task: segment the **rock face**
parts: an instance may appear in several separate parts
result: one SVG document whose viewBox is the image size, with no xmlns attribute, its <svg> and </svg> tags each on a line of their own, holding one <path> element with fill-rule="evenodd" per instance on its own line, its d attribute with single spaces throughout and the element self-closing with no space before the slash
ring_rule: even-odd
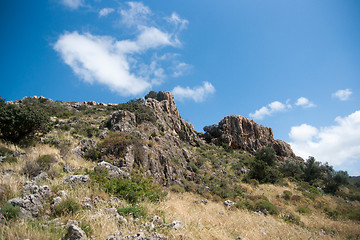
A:
<svg viewBox="0 0 360 240">
<path fill-rule="evenodd" d="M 236 149 L 241 149 L 252 152 L 264 147 L 272 147 L 275 151 L 278 156 L 283 157 L 295 157 L 295 155 L 292 151 L 290 145 L 283 141 L 279 140 L 273 138 L 273 133 L 271 128 L 260 125 L 253 121 L 245 117 L 237 115 L 231 115 L 224 118 L 220 121 L 218 125 L 214 125 L 210 126 L 204 128 L 205 132 L 204 137 L 207 142 L 212 143 L 219 145 L 225 144 L 232 147 Z"/>
<path fill-rule="evenodd" d="M 157 118 L 157 122 L 164 131 L 170 129 L 176 132 L 176 133 L 182 141 L 184 141 L 194 145 L 198 145 L 201 144 L 201 140 L 199 137 L 192 124 L 189 123 L 181 118 L 176 106 L 173 96 L 171 92 L 160 91 L 157 95 L 156 99 L 152 98 L 148 98 L 145 103 L 145 105 L 151 108 L 154 112 Z"/>
<path fill-rule="evenodd" d="M 138 123 L 135 114 L 127 111 L 121 110 L 113 113 L 108 124 L 110 129 L 114 131 L 118 131 L 126 133 L 140 140 L 138 143 L 127 146 L 124 157 L 110 162 L 114 165 L 125 172 L 131 172 L 135 164 L 144 170 L 146 175 L 151 175 L 156 183 L 165 184 L 172 184 L 184 178 L 183 171 L 186 167 L 192 156 L 191 152 L 182 146 L 183 142 L 193 145 L 200 145 L 204 143 L 192 125 L 181 118 L 174 101 L 172 93 L 159 91 L 155 97 L 146 99 L 144 105 L 148 107 L 154 114 L 156 118 L 155 122 L 145 121 Z M 113 171 L 106 167 L 108 170 Z"/>
</svg>

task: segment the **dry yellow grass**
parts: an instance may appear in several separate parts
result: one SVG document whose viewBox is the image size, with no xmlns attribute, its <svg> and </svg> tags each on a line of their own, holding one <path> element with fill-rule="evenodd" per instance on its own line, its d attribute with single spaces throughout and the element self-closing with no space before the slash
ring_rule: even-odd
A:
<svg viewBox="0 0 360 240">
<path fill-rule="evenodd" d="M 179 230 L 170 230 L 165 233 L 172 239 L 233 239 L 239 236 L 249 240 L 264 239 L 344 239 L 347 233 L 354 234 L 360 231 L 360 227 L 357 223 L 334 221 L 328 219 L 321 215 L 306 216 L 302 216 L 301 220 L 303 221 L 306 227 L 301 227 L 297 225 L 286 223 L 278 217 L 260 215 L 244 210 L 227 210 L 222 203 L 210 202 L 206 205 L 202 204 L 194 204 L 193 201 L 199 199 L 199 196 L 190 193 L 180 194 L 170 193 L 165 201 L 156 205 L 147 203 L 146 207 L 153 212 L 164 212 L 167 223 L 177 220 L 183 222 L 187 228 Z M 341 232 L 334 236 L 322 234 L 320 230 L 326 227 L 325 231 L 329 229 Z"/>
</svg>

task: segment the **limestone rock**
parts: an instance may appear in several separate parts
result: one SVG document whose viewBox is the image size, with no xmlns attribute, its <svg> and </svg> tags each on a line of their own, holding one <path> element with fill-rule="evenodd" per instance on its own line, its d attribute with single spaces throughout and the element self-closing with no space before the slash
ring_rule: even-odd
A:
<svg viewBox="0 0 360 240">
<path fill-rule="evenodd" d="M 87 175 L 72 175 L 65 178 L 65 179 L 63 183 L 66 184 L 76 185 L 79 184 L 83 184 L 89 181 L 90 179 L 91 178 Z"/>
<path fill-rule="evenodd" d="M 112 114 L 110 119 L 109 124 L 112 130 L 117 131 L 127 132 L 131 132 L 136 124 L 136 115 L 128 111 L 122 110 L 120 110 Z"/>
<path fill-rule="evenodd" d="M 224 118 L 220 121 L 218 125 L 215 125 L 204 127 L 205 132 L 206 132 L 203 136 L 208 143 L 213 143 L 219 145 L 225 144 L 232 147 L 236 149 L 242 149 L 247 151 L 254 152 L 259 149 L 265 147 L 272 147 L 275 151 L 278 156 L 283 157 L 290 157 L 294 159 L 295 155 L 291 149 L 290 145 L 280 140 L 274 139 L 272 129 L 259 124 L 245 117 L 237 115 L 231 115 Z"/>
<path fill-rule="evenodd" d="M 230 200 L 226 200 L 225 202 L 224 200 L 224 205 L 228 208 L 229 208 L 235 204 L 235 203 Z"/>
<path fill-rule="evenodd" d="M 87 240 L 87 238 L 85 232 L 78 226 L 74 224 L 70 224 L 67 231 L 66 235 L 64 237 L 65 240 Z"/>
<path fill-rule="evenodd" d="M 29 218 L 38 217 L 39 213 L 40 210 L 43 209 L 43 202 L 46 198 L 50 197 L 52 193 L 50 189 L 47 185 L 41 186 L 40 187 L 33 181 L 27 181 L 23 187 L 22 194 L 23 198 L 14 198 L 9 200 L 8 203 L 9 203 L 15 206 L 19 206 L 20 208 L 19 218 Z"/>
<path fill-rule="evenodd" d="M 123 171 L 119 168 L 107 162 L 103 161 L 99 163 L 98 163 L 96 167 L 93 169 L 96 171 L 100 171 L 101 169 L 105 169 L 108 173 L 110 177 L 117 178 L 121 177 L 125 178 L 129 177 L 129 174 L 124 171 Z"/>
</svg>

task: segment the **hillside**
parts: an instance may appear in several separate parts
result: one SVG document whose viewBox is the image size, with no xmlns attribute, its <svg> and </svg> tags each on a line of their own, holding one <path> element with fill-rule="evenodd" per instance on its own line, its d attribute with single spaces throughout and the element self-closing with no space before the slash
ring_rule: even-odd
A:
<svg viewBox="0 0 360 240">
<path fill-rule="evenodd" d="M 321 164 L 311 157 L 305 160 L 295 155 L 288 144 L 282 140 L 274 139 L 272 129 L 241 116 L 235 115 L 226 116 L 217 124 L 204 127 L 204 133 L 197 133 L 191 124 L 182 119 L 170 92 L 148 93 L 144 99 L 136 99 L 120 104 L 107 104 L 90 101 L 80 103 L 55 101 L 42 97 L 32 97 L 10 102 L 0 99 L 0 239 L 222 239 L 358 239 L 360 235 L 360 194 L 357 178 L 349 178 L 346 172 L 333 170 L 328 164 Z"/>
</svg>

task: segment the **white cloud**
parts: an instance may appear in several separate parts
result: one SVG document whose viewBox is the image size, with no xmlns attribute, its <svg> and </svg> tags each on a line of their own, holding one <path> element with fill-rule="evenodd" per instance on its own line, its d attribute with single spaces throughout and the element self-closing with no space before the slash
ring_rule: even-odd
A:
<svg viewBox="0 0 360 240">
<path fill-rule="evenodd" d="M 103 17 L 106 16 L 111 13 L 115 11 L 113 8 L 104 8 L 100 10 L 99 13 L 99 17 Z"/>
<path fill-rule="evenodd" d="M 312 126 L 305 124 L 291 128 L 289 135 L 292 140 L 291 144 L 292 148 L 296 154 L 304 158 L 310 156 L 314 156 L 319 161 L 324 162 L 328 162 L 332 165 L 339 166 L 355 162 L 360 160 L 360 111 L 355 111 L 355 112 L 345 117 L 337 117 L 335 120 L 336 124 L 335 125 L 318 129 Z"/>
<path fill-rule="evenodd" d="M 193 67 L 188 64 L 183 62 L 179 62 L 173 67 L 173 71 L 172 76 L 176 78 L 177 77 L 183 76 L 186 73 Z"/>
<path fill-rule="evenodd" d="M 348 100 L 350 96 L 352 93 L 353 92 L 349 89 L 345 89 L 343 90 L 339 90 L 332 94 L 332 97 L 338 98 L 339 100 L 344 101 Z"/>
<path fill-rule="evenodd" d="M 85 81 L 91 83 L 96 82 L 108 86 L 111 90 L 119 93 L 123 96 L 133 95 L 137 95 L 151 88 L 152 84 L 161 84 L 167 76 L 163 67 L 159 64 L 159 60 L 155 59 L 148 64 L 143 61 L 142 56 L 150 50 L 156 50 L 166 47 L 177 47 L 181 45 L 177 37 L 170 31 L 163 31 L 156 27 L 142 25 L 141 19 L 151 14 L 150 9 L 141 3 L 129 2 L 130 10 L 121 12 L 124 21 L 129 25 L 135 25 L 138 34 L 132 39 L 120 40 L 107 36 L 96 36 L 89 33 L 68 32 L 61 35 L 54 45 L 54 49 L 59 53 L 66 64 L 70 66 L 76 75 Z"/>
<path fill-rule="evenodd" d="M 275 101 L 263 107 L 258 110 L 255 111 L 255 113 L 251 113 L 248 115 L 252 118 L 261 120 L 262 119 L 266 116 L 269 116 L 273 114 L 273 113 L 286 111 L 287 109 L 291 108 L 291 105 L 287 104 L 284 104 L 278 101 Z"/>
<path fill-rule="evenodd" d="M 127 26 L 130 27 L 142 25 L 147 25 L 149 21 L 149 17 L 152 13 L 150 9 L 142 3 L 140 2 L 127 2 L 130 8 L 127 10 L 121 9 L 120 12 L 122 18 L 121 22 Z"/>
<path fill-rule="evenodd" d="M 65 6 L 73 10 L 77 9 L 82 6 L 84 5 L 85 0 L 61 0 L 61 3 Z"/>
<path fill-rule="evenodd" d="M 308 101 L 310 100 L 304 97 L 299 97 L 301 98 L 298 98 L 296 103 L 295 104 L 296 106 L 300 106 L 304 108 L 308 108 L 315 107 L 316 105 L 310 101 Z"/>
<path fill-rule="evenodd" d="M 207 82 L 203 82 L 203 86 L 199 86 L 192 89 L 188 87 L 184 88 L 179 86 L 176 86 L 172 91 L 172 92 L 177 99 L 182 100 L 187 99 L 191 99 L 195 101 L 196 102 L 203 102 L 206 98 L 209 95 L 215 93 L 215 89 L 211 83 Z"/>
</svg>

